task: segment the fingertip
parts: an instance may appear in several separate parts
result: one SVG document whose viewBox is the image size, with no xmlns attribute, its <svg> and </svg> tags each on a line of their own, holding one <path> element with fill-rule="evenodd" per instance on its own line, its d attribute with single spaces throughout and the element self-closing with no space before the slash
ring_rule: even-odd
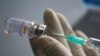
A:
<svg viewBox="0 0 100 56">
<path fill-rule="evenodd" d="M 60 22 L 56 13 L 53 9 L 47 8 L 44 13 L 44 24 L 48 25 L 47 26 L 47 34 L 51 36 L 51 35 L 53 36 L 56 34 L 54 33 L 58 33 L 56 35 L 62 35 L 60 36 L 64 35 L 63 29 L 62 28 Z"/>
<path fill-rule="evenodd" d="M 56 12 L 58 16 L 59 18 L 60 16 L 60 20 L 61 19 L 66 17 L 62 14 L 58 12 Z"/>
<path fill-rule="evenodd" d="M 54 20 L 58 17 L 57 16 L 54 10 L 49 8 L 47 8 L 44 12 L 44 22 L 47 26 L 51 23 L 50 22 L 56 21 Z"/>
<path fill-rule="evenodd" d="M 44 12 L 44 16 L 50 15 L 54 14 L 54 10 L 50 8 L 47 8 Z"/>
<path fill-rule="evenodd" d="M 86 34 L 80 30 L 76 30 L 75 33 L 77 36 L 85 38 L 88 38 Z"/>
<path fill-rule="evenodd" d="M 83 34 L 83 32 L 79 30 L 75 30 L 75 33 L 79 35 Z"/>
</svg>

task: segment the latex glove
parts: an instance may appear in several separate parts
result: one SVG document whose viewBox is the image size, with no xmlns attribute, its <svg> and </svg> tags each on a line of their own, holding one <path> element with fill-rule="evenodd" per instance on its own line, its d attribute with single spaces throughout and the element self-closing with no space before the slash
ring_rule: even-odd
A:
<svg viewBox="0 0 100 56">
<path fill-rule="evenodd" d="M 70 42 L 66 42 L 68 41 L 63 37 L 66 35 L 72 34 L 75 35 L 75 34 L 70 25 L 67 19 L 61 14 L 52 10 L 53 9 L 47 9 L 44 13 L 44 22 L 47 26 L 47 35 L 49 36 L 45 36 L 41 37 L 43 36 L 37 38 L 31 39 L 30 40 L 30 41 L 32 48 L 33 49 L 36 56 L 87 56 L 87 52 L 86 55 L 83 49 L 82 46 L 74 44 Z M 49 37 L 50 36 L 52 37 Z"/>
<path fill-rule="evenodd" d="M 61 42 L 66 48 L 65 50 L 62 50 L 64 47 L 61 47 L 61 50 L 64 52 L 61 53 L 66 53 L 64 51 L 67 50 L 66 52 L 67 56 L 73 56 L 71 55 L 76 56 L 86 56 L 84 51 L 83 50 L 81 46 L 74 44 L 70 42 L 69 42 L 67 43 L 66 39 L 63 37 L 66 35 L 72 34 L 75 35 L 70 25 L 66 19 L 62 14 L 56 12 L 51 9 L 47 9 L 44 13 L 44 22 L 47 26 L 47 35 L 52 37 L 53 38 L 54 38 Z M 33 39 L 34 44 L 33 42 L 33 46 L 34 48 L 33 48 L 35 53 L 37 56 L 44 54 L 43 53 L 43 51 L 40 50 L 42 49 L 36 48 L 39 46 L 35 43 L 40 42 L 35 39 L 35 42 Z M 46 51 L 45 55 L 46 54 L 48 53 L 46 52 L 51 52 L 49 55 L 53 53 L 57 53 L 56 52 L 50 51 Z M 32 39 L 31 42 L 32 44 Z M 59 52 L 58 49 L 57 51 Z M 44 39 L 43 41 L 45 41 Z M 69 45 L 67 44 L 69 43 Z M 42 52 L 42 53 L 42 54 L 40 53 Z M 52 54 L 51 56 L 53 56 Z M 65 54 L 64 56 L 66 56 Z M 35 44 L 35 47 L 34 46 Z"/>
<path fill-rule="evenodd" d="M 35 56 L 72 56 L 72 55 L 69 51 L 65 46 L 55 39 L 49 36 L 41 36 L 36 39 L 30 39 L 30 42 L 34 52 Z M 35 41 L 35 45 L 34 43 Z"/>
<path fill-rule="evenodd" d="M 41 36 L 36 38 L 32 38 L 32 39 L 30 39 L 30 43 L 31 43 L 32 48 L 36 56 L 72 56 L 71 52 L 69 50 L 68 48 L 66 48 L 68 46 L 68 44 L 66 45 L 66 47 L 61 43 L 59 41 L 53 38 L 53 36 L 51 37 L 50 36 Z M 49 9 L 46 10 L 44 14 L 44 18 L 46 16 L 48 17 L 48 16 L 55 20 L 55 18 L 52 18 L 53 16 L 56 16 L 52 14 L 53 13 L 52 11 L 49 11 Z M 56 37 L 59 36 L 58 39 L 59 37 L 62 37 L 62 38 L 59 38 L 63 40 L 64 39 L 64 42 L 62 42 L 66 44 L 68 42 L 63 38 L 64 37 L 64 33 L 63 30 L 61 30 L 56 33 L 61 33 L 62 36 L 57 35 L 57 36 L 54 36 Z M 52 15 L 52 17 L 48 15 L 48 12 L 50 12 L 50 15 Z M 53 22 L 48 20 L 48 22 Z M 57 28 L 54 28 L 54 30 Z M 46 15 L 45 13 L 47 13 Z M 58 18 L 57 20 L 59 20 Z M 54 24 L 56 24 L 56 22 Z M 59 23 L 58 24 L 59 25 Z M 49 27 L 47 26 L 49 28 Z M 57 15 L 56 15 L 57 16 Z M 45 20 L 45 19 L 44 19 Z M 50 24 L 49 25 L 50 25 Z M 58 26 L 59 27 L 59 26 Z M 60 28 L 61 28 L 61 27 Z M 48 29 L 47 29 L 48 30 Z M 55 31 L 54 31 L 55 32 Z M 62 31 L 62 32 L 61 31 Z M 48 35 L 48 34 L 47 34 Z"/>
<path fill-rule="evenodd" d="M 66 35 L 72 34 L 75 35 L 74 32 L 71 27 L 67 19 L 61 14 L 52 10 L 53 9 L 47 9 L 44 14 L 44 22 L 47 26 L 47 35 L 51 36 L 59 41 L 68 49 L 69 49 L 69 52 L 71 48 L 71 50 L 71 51 L 73 55 L 74 56 L 86 56 L 86 55 L 82 47 L 79 45 L 74 44 L 70 42 L 67 43 L 66 39 L 63 37 Z M 69 45 L 68 46 L 68 44 L 69 44 Z M 69 47 L 70 47 L 70 48 L 69 48 Z"/>
</svg>

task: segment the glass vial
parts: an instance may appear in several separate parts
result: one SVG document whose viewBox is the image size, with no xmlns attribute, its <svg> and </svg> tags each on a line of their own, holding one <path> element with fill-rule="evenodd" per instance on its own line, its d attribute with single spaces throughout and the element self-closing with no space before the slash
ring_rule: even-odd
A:
<svg viewBox="0 0 100 56">
<path fill-rule="evenodd" d="M 42 35 L 44 35 L 46 32 L 46 25 L 40 24 L 38 24 L 34 22 L 27 21 L 22 19 L 11 17 L 7 18 L 5 21 L 5 26 L 4 24 L 5 27 L 4 32 L 7 34 L 13 35 L 17 35 L 25 37 L 26 36 L 30 38 L 35 37 Z"/>
</svg>

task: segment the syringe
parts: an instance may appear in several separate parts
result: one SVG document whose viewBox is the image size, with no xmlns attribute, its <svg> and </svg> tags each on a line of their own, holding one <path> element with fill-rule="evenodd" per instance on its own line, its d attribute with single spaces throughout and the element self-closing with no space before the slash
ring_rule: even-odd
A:
<svg viewBox="0 0 100 56">
<path fill-rule="evenodd" d="M 74 35 L 69 35 L 64 37 L 66 38 L 66 39 L 71 42 L 79 45 L 87 45 L 91 48 L 92 48 L 96 49 L 100 51 L 100 39 L 94 38 L 90 37 L 92 38 L 85 39 L 81 37 L 78 37 Z"/>
</svg>

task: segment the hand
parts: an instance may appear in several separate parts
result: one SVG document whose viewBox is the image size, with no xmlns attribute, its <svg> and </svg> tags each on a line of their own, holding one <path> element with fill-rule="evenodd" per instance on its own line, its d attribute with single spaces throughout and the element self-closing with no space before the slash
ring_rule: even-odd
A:
<svg viewBox="0 0 100 56">
<path fill-rule="evenodd" d="M 47 26 L 47 35 L 49 36 L 41 36 L 36 38 L 30 39 L 30 42 L 33 50 L 36 56 L 100 56 L 100 54 L 96 51 L 94 51 L 91 49 L 87 48 L 87 46 L 83 46 L 83 47 L 79 45 L 74 44 L 68 41 L 63 37 L 66 35 L 67 35 L 71 34 L 84 37 L 84 35 L 81 35 L 82 33 L 78 31 L 74 32 L 70 25 L 68 21 L 61 13 L 55 12 L 55 11 L 51 9 L 47 9 L 44 13 L 44 24 L 48 25 Z M 92 54 L 89 53 L 91 53 L 90 51 L 92 50 Z"/>
</svg>

